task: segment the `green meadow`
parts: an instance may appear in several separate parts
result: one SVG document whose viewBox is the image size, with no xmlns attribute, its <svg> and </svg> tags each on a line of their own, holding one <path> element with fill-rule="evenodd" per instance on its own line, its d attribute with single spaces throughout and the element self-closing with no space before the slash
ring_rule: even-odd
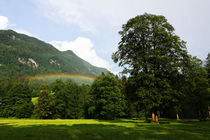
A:
<svg viewBox="0 0 210 140">
<path fill-rule="evenodd" d="M 188 120 L 182 121 L 184 120 L 176 121 L 177 120 L 161 119 L 160 124 L 150 123 L 146 123 L 142 120 L 121 119 L 119 120 L 100 120 L 90 119 L 64 120 L 60 119 L 52 120 L 46 120 L 24 119 L 5 119 L 1 118 L 0 121 L 0 140 L 37 140 L 44 139 L 42 140 L 77 139 L 87 140 L 102 139 L 110 139 L 123 140 L 154 139 L 180 140 L 205 139 L 210 139 L 210 121 L 206 121 Z"/>
</svg>

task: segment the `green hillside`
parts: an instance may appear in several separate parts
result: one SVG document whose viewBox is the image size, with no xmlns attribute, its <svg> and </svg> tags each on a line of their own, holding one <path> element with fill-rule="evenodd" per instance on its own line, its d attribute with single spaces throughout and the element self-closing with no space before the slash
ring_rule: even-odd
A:
<svg viewBox="0 0 210 140">
<path fill-rule="evenodd" d="M 31 76 L 49 74 L 57 74 L 61 73 L 76 74 L 80 74 L 94 77 L 99 75 L 103 72 L 106 72 L 107 70 L 103 68 L 96 67 L 87 62 L 80 58 L 73 52 L 69 50 L 69 51 L 62 52 L 58 50 L 51 45 L 35 38 L 22 34 L 17 33 L 12 30 L 0 30 L 0 79 L 14 79 L 27 76 Z"/>
</svg>

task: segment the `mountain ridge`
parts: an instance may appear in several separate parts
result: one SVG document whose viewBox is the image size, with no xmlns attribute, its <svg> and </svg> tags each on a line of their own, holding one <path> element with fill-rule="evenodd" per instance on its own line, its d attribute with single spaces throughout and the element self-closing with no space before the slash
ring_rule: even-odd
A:
<svg viewBox="0 0 210 140">
<path fill-rule="evenodd" d="M 57 74 L 61 73 L 78 74 L 85 75 L 95 77 L 102 73 L 106 73 L 107 69 L 94 66 L 89 63 L 76 55 L 73 51 L 69 50 L 63 52 L 58 50 L 50 44 L 33 37 L 28 36 L 23 34 L 20 34 L 12 30 L 0 30 L 0 75 L 1 79 L 11 79 L 23 77 L 40 75 L 49 74 Z"/>
</svg>

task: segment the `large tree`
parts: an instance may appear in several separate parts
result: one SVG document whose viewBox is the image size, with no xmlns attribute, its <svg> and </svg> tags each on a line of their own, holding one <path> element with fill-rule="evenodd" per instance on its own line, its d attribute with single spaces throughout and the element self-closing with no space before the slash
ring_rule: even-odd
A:
<svg viewBox="0 0 210 140">
<path fill-rule="evenodd" d="M 38 102 L 36 106 L 35 107 L 35 111 L 38 117 L 38 118 L 43 119 L 50 119 L 52 115 L 52 100 L 49 93 L 49 90 L 41 90 L 40 93 L 38 100 Z"/>
<path fill-rule="evenodd" d="M 70 111 L 68 118 L 74 119 L 78 119 L 83 117 L 84 115 L 84 105 L 83 101 L 84 102 L 80 86 L 73 82 L 74 81 L 68 80 L 69 81 L 65 82 L 65 90 L 69 96 L 68 105 L 69 103 L 69 113 Z"/>
<path fill-rule="evenodd" d="M 81 94 L 85 94 L 84 91 L 81 90 L 82 86 L 81 87 L 72 81 L 70 80 L 64 82 L 60 80 L 56 80 L 56 82 L 52 83 L 52 90 L 54 93 L 53 97 L 52 95 L 54 109 L 53 118 L 71 119 L 75 119 L 82 118 L 84 115 L 84 95 Z"/>
<path fill-rule="evenodd" d="M 88 118 L 107 119 L 114 119 L 116 118 L 125 116 L 125 100 L 123 95 L 120 91 L 120 86 L 118 81 L 113 74 L 109 73 L 108 74 L 99 76 L 97 77 L 91 86 L 90 92 L 89 105 L 87 110 L 88 112 Z"/>
<path fill-rule="evenodd" d="M 53 118 L 55 118 L 68 119 L 69 117 L 70 112 L 69 105 L 70 107 L 69 99 L 70 101 L 70 96 L 66 91 L 65 87 L 65 83 L 61 80 L 57 80 L 53 83 L 52 84 L 52 92 L 54 92 L 54 95 L 52 96 L 53 100 L 53 104 L 54 108 Z"/>
<path fill-rule="evenodd" d="M 147 14 L 137 16 L 134 18 L 130 19 L 127 23 L 122 26 L 122 31 L 118 32 L 121 36 L 121 40 L 119 43 L 118 50 L 111 56 L 115 63 L 117 63 L 124 68 L 123 72 L 128 74 L 136 80 L 136 88 L 134 93 L 138 100 L 144 100 L 146 108 L 150 109 L 155 117 L 157 123 L 158 121 L 157 113 L 158 113 L 168 99 L 170 99 L 170 94 L 173 90 L 170 84 L 170 76 L 176 77 L 180 72 L 185 61 L 188 56 L 186 49 L 185 42 L 180 39 L 174 32 L 174 29 L 172 25 L 168 23 L 167 19 L 163 16 L 154 15 L 145 13 Z"/>
</svg>

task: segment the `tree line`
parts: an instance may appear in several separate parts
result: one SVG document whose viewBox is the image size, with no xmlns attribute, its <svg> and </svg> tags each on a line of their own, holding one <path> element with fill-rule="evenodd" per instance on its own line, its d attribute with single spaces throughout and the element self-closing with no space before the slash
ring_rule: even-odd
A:
<svg viewBox="0 0 210 140">
<path fill-rule="evenodd" d="M 119 64 L 123 69 L 121 75 L 117 76 L 109 72 L 98 76 L 91 85 L 79 85 L 69 80 L 66 81 L 58 80 L 52 83 L 45 83 L 17 82 L 2 82 L 0 86 L 0 117 L 9 117 L 26 118 L 31 117 L 43 119 L 55 119 L 57 118 L 66 119 L 90 118 L 97 119 L 136 118 L 144 118 L 148 121 L 148 117 L 158 124 L 158 117 L 175 118 L 196 118 L 200 120 L 205 120 L 208 116 L 208 106 L 210 106 L 210 90 L 209 86 L 210 68 L 210 55 L 209 53 L 204 63 L 199 59 L 188 54 L 186 47 L 186 43 L 175 34 L 173 26 L 169 24 L 164 16 L 154 15 L 146 13 L 131 19 L 122 26 L 122 31 L 119 32 L 121 39 L 119 43 L 118 49 L 112 56 L 113 61 Z"/>
<path fill-rule="evenodd" d="M 180 114 L 183 116 L 191 118 L 194 117 L 198 117 L 201 119 L 205 119 L 208 113 L 209 97 L 209 78 L 207 73 L 209 66 L 209 60 L 207 60 L 206 69 L 203 66 L 201 60 L 188 54 L 185 41 L 181 40 L 179 36 L 174 33 L 175 29 L 167 20 L 164 16 L 158 15 L 154 15 L 145 13 L 129 20 L 127 23 L 122 26 L 122 31 L 118 32 L 121 36 L 121 40 L 119 43 L 118 50 L 112 55 L 112 59 L 122 67 L 123 67 L 123 73 L 129 74 L 128 84 L 126 94 L 131 102 L 136 102 L 135 108 L 137 105 L 140 110 L 144 110 L 144 113 L 152 113 L 152 120 L 158 123 L 158 115 L 163 114 L 169 110 L 176 113 L 178 119 Z M 132 103 L 130 107 L 132 108 Z"/>
<path fill-rule="evenodd" d="M 159 96 L 153 97 L 145 91 L 135 90 L 136 83 L 135 78 L 122 76 L 122 78 L 111 73 L 103 74 L 97 77 L 91 85 L 79 85 L 70 80 L 65 81 L 57 80 L 52 83 L 41 83 L 19 82 L 12 83 L 12 82 L 4 83 L 6 82 L 1 83 L 0 90 L 0 117 L 32 118 L 49 119 L 78 119 L 82 118 L 95 119 L 106 119 L 129 118 L 150 118 L 153 111 L 151 105 L 159 103 L 161 107 L 156 114 L 159 116 L 169 118 L 175 118 L 178 113 L 181 118 L 196 118 L 202 120 L 206 119 L 208 115 L 209 95 L 207 91 L 208 89 L 207 76 L 204 68 L 199 65 L 195 64 L 196 71 L 190 71 L 188 79 L 185 80 L 185 83 L 180 83 L 179 87 L 184 91 L 176 94 L 172 92 L 165 95 L 166 97 L 160 102 L 156 103 L 152 98 L 159 98 Z"/>
</svg>

